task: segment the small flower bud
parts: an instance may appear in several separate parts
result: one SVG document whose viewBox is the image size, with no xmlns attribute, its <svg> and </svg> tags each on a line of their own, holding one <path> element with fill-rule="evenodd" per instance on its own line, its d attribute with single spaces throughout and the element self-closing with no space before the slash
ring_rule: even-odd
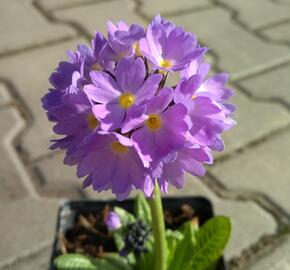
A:
<svg viewBox="0 0 290 270">
<path fill-rule="evenodd" d="M 107 226 L 109 230 L 116 230 L 120 228 L 121 226 L 121 222 L 119 216 L 114 212 L 112 211 L 111 210 L 105 219 L 105 223 Z"/>
</svg>

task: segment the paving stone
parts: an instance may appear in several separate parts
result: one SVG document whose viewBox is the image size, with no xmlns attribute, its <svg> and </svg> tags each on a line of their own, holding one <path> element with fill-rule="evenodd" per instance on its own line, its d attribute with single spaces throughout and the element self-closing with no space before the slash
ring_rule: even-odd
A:
<svg viewBox="0 0 290 270">
<path fill-rule="evenodd" d="M 72 199 L 86 198 L 95 200 L 102 199 L 116 199 L 110 191 L 98 193 L 91 188 L 91 186 L 85 189 L 82 188 L 82 179 L 77 178 L 76 173 L 76 166 L 68 166 L 63 164 L 64 153 L 58 152 L 57 154 L 44 158 L 37 162 L 33 165 L 33 169 L 38 177 L 39 181 L 36 185 L 37 185 L 37 189 L 41 195 L 51 197 L 67 198 Z"/>
<path fill-rule="evenodd" d="M 54 233 L 56 222 L 57 211 L 59 202 L 55 201 L 49 200 L 42 201 L 26 198 L 22 199 L 1 202 L 0 207 L 1 222 L 0 225 L 1 236 L 0 247 L 0 266 L 5 265 L 15 258 L 26 256 L 30 253 L 34 253 L 37 251 L 53 242 Z"/>
<path fill-rule="evenodd" d="M 0 136 L 1 140 L 0 149 L 0 154 L 1 158 L 0 165 L 0 181 L 1 185 L 0 194 L 0 204 L 5 200 L 12 200 L 24 197 L 26 193 L 16 169 L 11 157 L 11 152 L 14 151 L 12 144 L 12 141 L 17 133 L 24 127 L 24 122 L 15 109 L 2 109 L 0 112 Z"/>
<path fill-rule="evenodd" d="M 65 10 L 62 10 L 54 13 L 55 17 L 64 21 L 72 21 L 80 25 L 92 36 L 97 30 L 105 34 L 106 28 L 106 22 L 109 20 L 116 22 L 120 20 L 126 21 L 128 23 L 138 23 L 144 25 L 144 21 L 134 12 L 134 3 L 128 0 L 120 0 L 118 1 L 109 1 L 96 4 L 81 6 Z"/>
<path fill-rule="evenodd" d="M 281 133 L 256 146 L 246 150 L 228 160 L 215 165 L 211 170 L 214 175 L 229 189 L 242 192 L 248 192 L 246 191 L 261 193 L 267 196 L 287 212 L 290 214 L 290 187 L 289 183 L 290 177 L 290 169 L 289 171 L 290 157 L 289 153 L 290 145 L 290 132 L 289 129 Z"/>
<path fill-rule="evenodd" d="M 33 254 L 23 259 L 19 260 L 12 264 L 1 268 L 1 270 L 12 270 L 10 269 L 17 270 L 48 270 L 49 261 L 51 254 L 51 247 L 49 247 L 43 249 L 35 254 Z"/>
<path fill-rule="evenodd" d="M 201 42 L 212 49 L 214 54 L 218 56 L 218 65 L 220 69 L 231 73 L 233 79 L 235 79 L 243 77 L 265 68 L 281 62 L 286 62 L 290 57 L 290 53 L 289 48 L 283 46 L 266 43 L 257 37 L 243 29 L 232 21 L 230 13 L 220 8 L 213 8 L 205 11 L 196 12 L 180 16 L 170 17 L 177 25 L 182 25 L 188 30 L 196 33 Z"/>
<path fill-rule="evenodd" d="M 290 43 L 290 22 L 286 22 L 276 26 L 270 27 L 262 31 L 261 30 L 261 34 L 271 40 L 281 42 L 285 42 Z M 290 5 L 289 6 L 290 8 Z"/>
<path fill-rule="evenodd" d="M 48 122 L 47 118 L 44 111 L 41 107 L 41 98 L 47 91 L 49 87 L 48 78 L 52 71 L 57 66 L 58 62 L 66 58 L 65 53 L 67 49 L 75 49 L 77 44 L 85 41 L 75 40 L 76 41 L 64 42 L 59 44 L 27 52 L 14 56 L 0 60 L 0 72 L 1 76 L 10 80 L 18 91 L 18 93 L 26 104 L 32 113 L 33 119 L 32 125 L 22 138 L 22 145 L 25 150 L 32 159 L 48 153 L 49 141 L 55 137 L 52 133 L 52 124 Z M 21 66 L 26 68 L 19 68 L 19 62 Z"/>
<path fill-rule="evenodd" d="M 0 106 L 2 106 L 6 104 L 8 104 L 11 99 L 8 93 L 8 91 L 4 84 L 1 84 L 0 82 Z"/>
<path fill-rule="evenodd" d="M 247 248 L 252 244 L 259 240 L 260 237 L 265 234 L 271 234 L 275 232 L 276 228 L 276 224 L 270 215 L 253 202 L 249 201 L 238 201 L 223 199 L 218 197 L 206 186 L 201 182 L 203 181 L 188 175 L 186 178 L 186 183 L 185 188 L 178 190 L 172 188 L 169 193 L 171 195 L 176 195 L 187 196 L 185 195 L 203 196 L 209 199 L 213 204 L 216 215 L 225 215 L 231 218 L 233 230 L 229 244 L 225 252 L 225 258 L 227 260 L 235 256 L 239 256 L 243 250 Z"/>
<path fill-rule="evenodd" d="M 76 166 L 68 166 L 63 164 L 64 153 L 59 153 L 43 159 L 35 164 L 34 167 L 37 173 L 40 177 L 41 181 L 38 185 L 38 189 L 40 193 L 44 195 L 61 197 L 74 198 L 79 198 L 82 192 L 81 185 L 82 181 L 76 177 Z"/>
<path fill-rule="evenodd" d="M 244 80 L 238 83 L 242 86 L 248 91 L 258 98 L 279 99 L 288 104 L 290 108 L 290 97 L 289 92 L 290 78 L 289 73 L 290 75 L 290 63 L 269 71 L 257 76 Z"/>
<path fill-rule="evenodd" d="M 193 10 L 197 8 L 202 8 L 210 6 L 210 1 L 208 0 L 200 0 L 190 1 L 186 0 L 174 1 L 158 0 L 160 1 L 148 0 L 142 0 L 141 3 L 141 7 L 140 9 L 142 13 L 149 17 L 153 17 L 157 14 L 160 13 L 161 15 L 171 13 L 179 13 L 190 10 Z"/>
<path fill-rule="evenodd" d="M 276 0 L 274 1 L 278 4 L 290 5 L 290 1 L 288 0 Z"/>
<path fill-rule="evenodd" d="M 290 252 L 289 254 L 290 246 L 290 238 L 289 235 L 281 245 L 280 247 L 279 247 L 266 257 L 260 260 L 255 264 L 252 266 L 247 269 L 249 270 L 263 270 L 267 269 L 276 270 L 286 270 L 290 269 Z"/>
<path fill-rule="evenodd" d="M 1 37 L 0 50 L 0 54 L 15 50 L 46 43 L 74 36 L 75 32 L 73 29 L 67 26 L 63 25 L 52 24 L 45 19 L 33 6 L 31 2 L 27 0 L 25 1 L 9 0 L 11 1 L 0 1 L 0 33 Z"/>
<path fill-rule="evenodd" d="M 50 1 L 44 0 L 39 0 L 37 1 L 41 7 L 48 11 L 53 11 L 53 10 L 69 8 L 73 6 L 82 5 L 87 3 L 98 2 L 103 0 L 48 0 Z"/>
<path fill-rule="evenodd" d="M 290 12 L 290 7 L 287 7 L 279 5 L 270 0 L 242 0 L 244 1 L 236 0 L 217 0 L 226 5 L 230 8 L 237 13 L 237 19 L 247 26 L 249 28 L 254 30 L 255 29 L 279 22 L 289 18 Z"/>
<path fill-rule="evenodd" d="M 290 123 L 290 116 L 289 112 L 281 107 L 280 105 L 272 103 L 256 102 L 249 99 L 240 93 L 236 89 L 234 96 L 231 101 L 237 108 L 234 117 L 238 124 L 229 131 L 224 133 L 223 136 L 225 143 L 225 151 L 216 155 L 218 157 L 222 156 L 229 153 L 250 143 L 258 140 L 264 136 L 273 132 L 277 129 L 284 127 Z"/>
</svg>

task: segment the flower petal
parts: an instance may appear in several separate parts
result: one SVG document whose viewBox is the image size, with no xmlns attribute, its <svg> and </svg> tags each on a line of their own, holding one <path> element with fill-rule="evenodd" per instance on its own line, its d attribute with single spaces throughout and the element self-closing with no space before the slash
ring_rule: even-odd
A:
<svg viewBox="0 0 290 270">
<path fill-rule="evenodd" d="M 155 137 L 154 133 L 148 133 L 144 127 L 143 127 L 133 133 L 131 137 L 132 140 L 135 148 L 145 167 L 147 168 L 149 167 L 149 163 L 153 160 L 154 156 L 155 142 Z"/>
<path fill-rule="evenodd" d="M 103 72 L 92 71 L 90 74 L 92 80 L 94 84 L 85 85 L 84 90 L 88 97 L 92 100 L 99 103 L 107 103 L 116 102 L 117 99 L 120 95 L 121 94 L 116 83 L 113 78 L 109 75 Z"/>
<path fill-rule="evenodd" d="M 171 102 L 173 98 L 173 89 L 168 87 L 161 89 L 159 94 L 151 99 L 150 102 L 147 103 L 147 109 L 146 113 L 148 114 L 157 113 L 164 111 L 168 106 Z"/>
<path fill-rule="evenodd" d="M 139 105 L 151 99 L 155 94 L 157 90 L 162 79 L 162 75 L 160 74 L 153 74 L 147 79 L 146 80 L 137 91 L 136 94 L 136 98 L 135 103 Z"/>
<path fill-rule="evenodd" d="M 146 107 L 144 106 L 132 106 L 127 112 L 125 121 L 122 128 L 122 133 L 126 133 L 136 128 L 144 123 L 144 122 L 147 118 L 145 114 L 145 111 Z"/>
<path fill-rule="evenodd" d="M 119 105 L 115 104 L 108 104 L 106 105 L 102 104 L 100 105 L 95 105 L 93 108 L 94 115 L 98 118 L 102 119 L 101 124 L 101 128 L 105 131 L 111 131 L 115 129 L 120 128 L 125 117 L 125 110 L 119 107 Z"/>
<path fill-rule="evenodd" d="M 143 82 L 145 77 L 145 66 L 143 61 L 141 58 L 137 58 L 136 60 L 133 58 L 130 59 L 122 58 L 118 63 L 116 70 L 116 79 L 119 85 L 121 90 L 124 92 L 130 92 L 135 93 L 136 91 L 140 86 Z"/>
</svg>

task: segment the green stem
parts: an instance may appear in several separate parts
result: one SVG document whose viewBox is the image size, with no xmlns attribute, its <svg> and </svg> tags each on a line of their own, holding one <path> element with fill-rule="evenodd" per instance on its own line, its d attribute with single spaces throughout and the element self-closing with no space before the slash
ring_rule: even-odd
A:
<svg viewBox="0 0 290 270">
<path fill-rule="evenodd" d="M 156 180 L 154 191 L 154 195 L 153 199 L 149 200 L 152 216 L 152 225 L 153 229 L 154 239 L 155 247 L 154 245 L 155 257 L 155 266 L 154 270 L 166 270 L 167 268 L 167 246 L 165 232 L 165 227 L 163 210 L 161 197 L 160 193 L 160 189 L 158 184 Z"/>
</svg>

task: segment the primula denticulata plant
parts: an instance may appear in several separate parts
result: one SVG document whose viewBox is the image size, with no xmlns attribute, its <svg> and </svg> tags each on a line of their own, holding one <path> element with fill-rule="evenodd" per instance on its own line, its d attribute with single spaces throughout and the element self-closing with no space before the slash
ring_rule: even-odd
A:
<svg viewBox="0 0 290 270">
<path fill-rule="evenodd" d="M 178 230 L 172 231 L 165 228 L 160 192 L 168 193 L 169 184 L 179 189 L 184 187 L 184 174 L 189 173 L 195 176 L 201 176 L 205 174 L 204 164 L 213 164 L 212 151 L 221 151 L 225 148 L 220 134 L 232 127 L 236 123 L 230 118 L 234 110 L 234 106 L 225 102 L 234 93 L 224 85 L 228 82 L 228 75 L 224 73 L 208 76 L 210 65 L 203 60 L 207 48 L 201 46 L 194 35 L 157 15 L 145 30 L 137 24 L 128 25 L 123 22 L 107 23 L 108 38 L 97 32 L 91 46 L 79 45 L 76 52 L 68 51 L 68 61 L 61 62 L 49 78 L 53 88 L 41 99 L 50 121 L 55 122 L 54 132 L 64 137 L 54 140 L 51 149 L 66 149 L 65 164 L 77 166 L 77 177 L 84 177 L 83 188 L 91 187 L 98 192 L 110 189 L 118 200 L 125 200 L 132 190 L 141 190 L 143 194 L 138 195 L 135 202 L 135 214 L 129 213 L 123 209 L 115 207 L 106 218 L 109 233 L 113 235 L 119 253 L 106 254 L 98 259 L 79 254 L 68 254 L 59 256 L 54 262 L 58 270 L 89 269 L 116 270 L 200 270 L 213 269 L 228 240 L 231 226 L 228 218 L 220 216 L 209 220 L 200 229 L 196 219 L 187 222 Z M 174 73 L 179 76 L 178 84 L 168 87 L 168 79 Z"/>
</svg>

